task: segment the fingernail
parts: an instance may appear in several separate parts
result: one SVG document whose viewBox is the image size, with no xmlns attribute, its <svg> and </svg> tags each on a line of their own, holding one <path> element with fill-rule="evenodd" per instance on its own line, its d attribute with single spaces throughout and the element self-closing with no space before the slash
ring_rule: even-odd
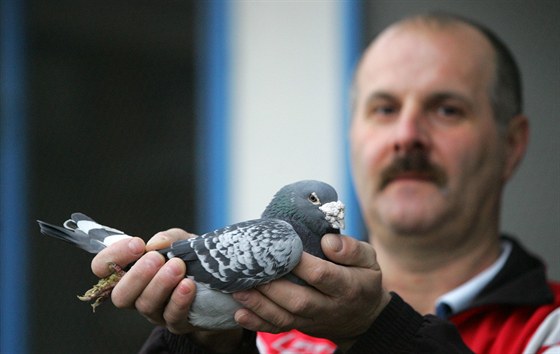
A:
<svg viewBox="0 0 560 354">
<path fill-rule="evenodd" d="M 239 324 L 243 323 L 245 318 L 249 318 L 246 316 L 248 316 L 247 312 L 244 310 L 239 310 L 235 312 L 234 316 L 234 320 Z"/>
<path fill-rule="evenodd" d="M 166 272 L 172 276 L 177 276 L 181 275 L 182 271 L 183 271 L 181 265 L 176 262 L 181 260 L 178 260 L 176 261 L 172 259 L 165 264 L 165 268 Z"/>
<path fill-rule="evenodd" d="M 167 236 L 160 232 L 153 237 L 147 242 L 146 247 L 157 246 L 155 245 L 162 244 L 166 244 L 168 240 Z"/>
<path fill-rule="evenodd" d="M 154 251 L 151 251 L 141 258 L 143 266 L 150 270 L 158 270 L 165 265 L 165 261 L 162 255 Z"/>
<path fill-rule="evenodd" d="M 128 245 L 129 249 L 132 253 L 136 255 L 144 253 L 144 245 L 143 241 L 137 238 L 133 238 L 129 241 Z"/>
<path fill-rule="evenodd" d="M 342 249 L 343 245 L 340 236 L 332 234 L 325 235 L 327 246 L 331 249 L 336 252 L 338 252 Z"/>
<path fill-rule="evenodd" d="M 185 279 L 186 280 L 182 280 L 177 287 L 178 291 L 182 294 L 180 295 L 187 295 L 191 293 L 192 291 L 191 287 L 187 284 L 187 280 Z"/>
</svg>

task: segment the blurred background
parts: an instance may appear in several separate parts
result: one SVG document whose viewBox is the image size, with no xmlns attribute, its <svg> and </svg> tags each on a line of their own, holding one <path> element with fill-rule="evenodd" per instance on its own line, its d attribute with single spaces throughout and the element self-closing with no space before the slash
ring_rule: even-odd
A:
<svg viewBox="0 0 560 354">
<path fill-rule="evenodd" d="M 532 122 L 531 144 L 525 162 L 507 188 L 503 218 L 504 230 L 513 233 L 533 251 L 542 255 L 553 278 L 560 279 L 560 151 L 558 118 L 560 86 L 560 4 L 556 1 L 285 1 L 136 1 L 132 2 L 1 0 L 1 53 L 0 268 L 0 353 L 135 353 L 153 327 L 133 311 L 116 309 L 108 302 L 92 313 L 90 307 L 74 298 L 97 281 L 89 269 L 91 255 L 39 234 L 35 219 L 60 224 L 75 211 L 82 211 L 100 222 L 147 239 L 160 230 L 178 226 L 198 234 L 234 221 L 257 217 L 274 192 L 281 186 L 301 178 L 318 178 L 333 184 L 349 206 L 350 222 L 347 234 L 363 237 L 346 164 L 347 88 L 357 56 L 374 35 L 389 23 L 408 14 L 431 10 L 445 10 L 468 16 L 489 26 L 510 45 L 523 72 L 526 111 Z"/>
</svg>

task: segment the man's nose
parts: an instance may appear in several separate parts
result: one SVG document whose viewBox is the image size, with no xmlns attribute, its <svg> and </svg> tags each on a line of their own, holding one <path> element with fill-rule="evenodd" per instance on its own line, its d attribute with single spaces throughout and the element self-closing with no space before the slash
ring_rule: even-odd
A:
<svg viewBox="0 0 560 354">
<path fill-rule="evenodd" d="M 430 143 L 431 139 L 429 129 L 429 123 L 425 116 L 419 108 L 409 107 L 411 108 L 406 108 L 401 111 L 396 123 L 394 139 L 394 152 L 400 154 L 405 154 L 413 150 L 428 150 L 431 144 Z"/>
</svg>

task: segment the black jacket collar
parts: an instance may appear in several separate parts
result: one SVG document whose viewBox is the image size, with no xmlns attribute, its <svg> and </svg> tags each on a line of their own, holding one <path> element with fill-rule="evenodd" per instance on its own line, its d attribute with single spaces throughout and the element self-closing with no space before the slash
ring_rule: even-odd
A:
<svg viewBox="0 0 560 354">
<path fill-rule="evenodd" d="M 522 305 L 535 306 L 552 303 L 554 298 L 553 294 L 547 283 L 546 272 L 545 266 L 540 259 L 530 254 L 519 242 L 512 238 L 505 235 L 501 237 L 512 244 L 512 251 L 503 267 L 496 276 L 475 298 L 470 307 L 499 304 L 502 305 Z"/>
</svg>

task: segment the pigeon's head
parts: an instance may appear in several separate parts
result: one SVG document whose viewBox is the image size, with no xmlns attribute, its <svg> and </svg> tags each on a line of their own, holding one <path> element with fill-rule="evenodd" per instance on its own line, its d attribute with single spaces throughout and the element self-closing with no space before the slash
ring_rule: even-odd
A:
<svg viewBox="0 0 560 354">
<path fill-rule="evenodd" d="M 328 184 L 323 182 L 312 180 L 304 180 L 287 185 L 278 191 L 263 213 L 262 218 L 275 218 L 282 219 L 290 223 L 302 237 L 302 231 L 305 235 L 309 233 L 320 237 L 327 233 L 339 233 L 340 229 L 344 228 L 344 204 L 338 200 L 338 195 L 334 188 Z"/>
</svg>

